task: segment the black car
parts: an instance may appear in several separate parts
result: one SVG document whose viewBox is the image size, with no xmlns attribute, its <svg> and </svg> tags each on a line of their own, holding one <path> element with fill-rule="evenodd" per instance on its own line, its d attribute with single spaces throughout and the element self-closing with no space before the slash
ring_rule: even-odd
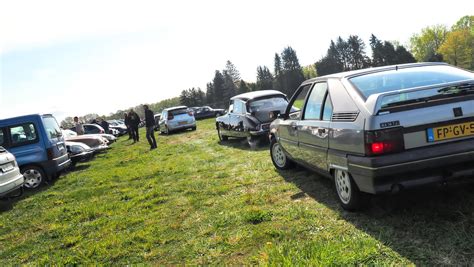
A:
<svg viewBox="0 0 474 267">
<path fill-rule="evenodd" d="M 268 136 L 270 123 L 276 118 L 274 114 L 284 113 L 288 103 L 286 95 L 278 91 L 272 90 L 262 90 L 238 95 L 230 99 L 230 103 L 228 111 L 225 115 L 221 116 L 216 119 L 216 128 L 220 141 L 226 141 L 229 137 L 246 138 L 249 144 L 253 148 L 262 140 L 267 140 Z"/>
<path fill-rule="evenodd" d="M 193 110 L 195 118 L 196 119 L 215 118 L 213 117 L 221 116 L 225 113 L 224 109 L 215 109 L 208 106 L 204 106 L 202 107 L 196 107 L 190 108 Z"/>
</svg>

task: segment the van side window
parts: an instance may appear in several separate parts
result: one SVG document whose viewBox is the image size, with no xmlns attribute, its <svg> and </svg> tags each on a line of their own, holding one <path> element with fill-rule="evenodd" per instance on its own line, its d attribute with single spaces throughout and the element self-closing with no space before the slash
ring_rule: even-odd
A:
<svg viewBox="0 0 474 267">
<path fill-rule="evenodd" d="M 37 142 L 39 140 L 36 129 L 33 123 L 25 123 L 20 125 L 9 127 L 10 134 L 11 138 L 11 146 L 17 146 L 29 144 Z"/>
<path fill-rule="evenodd" d="M 320 120 L 321 118 L 321 109 L 323 105 L 323 101 L 324 102 L 327 89 L 327 83 L 323 82 L 324 83 L 316 83 L 313 88 L 307 101 L 306 108 L 305 106 L 304 119 L 307 120 Z"/>
</svg>

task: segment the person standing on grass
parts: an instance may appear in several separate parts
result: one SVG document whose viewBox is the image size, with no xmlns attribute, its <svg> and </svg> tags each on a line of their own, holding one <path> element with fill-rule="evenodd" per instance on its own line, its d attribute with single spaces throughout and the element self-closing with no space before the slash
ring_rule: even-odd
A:
<svg viewBox="0 0 474 267">
<path fill-rule="evenodd" d="M 144 105 L 145 115 L 146 136 L 146 137 L 150 145 L 150 150 L 156 149 L 157 145 L 154 133 L 154 128 L 155 124 L 154 115 L 153 111 L 149 109 L 148 105 Z"/>
<path fill-rule="evenodd" d="M 82 123 L 80 122 L 78 117 L 76 115 L 74 118 L 75 128 L 77 135 L 83 135 L 84 133 L 84 128 Z"/>
<path fill-rule="evenodd" d="M 136 112 L 132 109 L 129 114 L 130 118 L 130 123 L 132 132 L 132 136 L 134 140 L 134 144 L 136 142 L 139 142 L 139 132 L 138 130 L 140 122 L 140 118 Z"/>
<path fill-rule="evenodd" d="M 106 118 L 101 118 L 101 122 L 100 124 L 104 130 L 106 134 L 110 134 L 109 129 L 109 123 L 104 119 Z"/>
<path fill-rule="evenodd" d="M 128 113 L 126 111 L 124 114 L 124 122 L 127 129 L 128 135 L 129 133 L 129 137 L 128 141 L 129 140 L 133 139 L 133 137 L 130 121 L 130 117 Z"/>
</svg>

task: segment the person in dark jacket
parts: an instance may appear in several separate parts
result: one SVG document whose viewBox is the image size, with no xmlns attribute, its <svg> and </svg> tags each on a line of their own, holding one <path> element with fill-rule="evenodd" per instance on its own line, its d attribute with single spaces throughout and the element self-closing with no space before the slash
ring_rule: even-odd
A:
<svg viewBox="0 0 474 267">
<path fill-rule="evenodd" d="M 128 140 L 134 139 L 133 138 L 130 122 L 130 117 L 128 113 L 126 111 L 124 114 L 124 121 L 126 128 L 127 126 L 127 131 L 129 135 L 129 139 Z"/>
<path fill-rule="evenodd" d="M 153 111 L 149 109 L 148 105 L 144 105 L 145 115 L 146 136 L 146 137 L 150 145 L 150 150 L 156 149 L 157 145 L 156 140 L 154 134 L 154 128 L 155 124 L 154 115 Z"/>
<path fill-rule="evenodd" d="M 131 109 L 129 113 L 130 121 L 130 125 L 132 132 L 132 136 L 134 140 L 134 142 L 139 142 L 139 132 L 138 130 L 140 122 L 140 118 L 136 112 L 132 110 Z"/>
<path fill-rule="evenodd" d="M 106 134 L 110 134 L 109 129 L 109 124 L 103 117 L 100 124 L 104 130 Z"/>
</svg>

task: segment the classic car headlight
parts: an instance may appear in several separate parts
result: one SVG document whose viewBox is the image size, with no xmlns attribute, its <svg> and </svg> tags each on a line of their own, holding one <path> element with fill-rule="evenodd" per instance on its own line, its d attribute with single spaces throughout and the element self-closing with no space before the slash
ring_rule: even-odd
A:
<svg viewBox="0 0 474 267">
<path fill-rule="evenodd" d="M 78 154 L 84 152 L 85 150 L 82 146 L 74 145 L 70 147 L 70 149 L 71 153 L 76 154 Z"/>
</svg>

